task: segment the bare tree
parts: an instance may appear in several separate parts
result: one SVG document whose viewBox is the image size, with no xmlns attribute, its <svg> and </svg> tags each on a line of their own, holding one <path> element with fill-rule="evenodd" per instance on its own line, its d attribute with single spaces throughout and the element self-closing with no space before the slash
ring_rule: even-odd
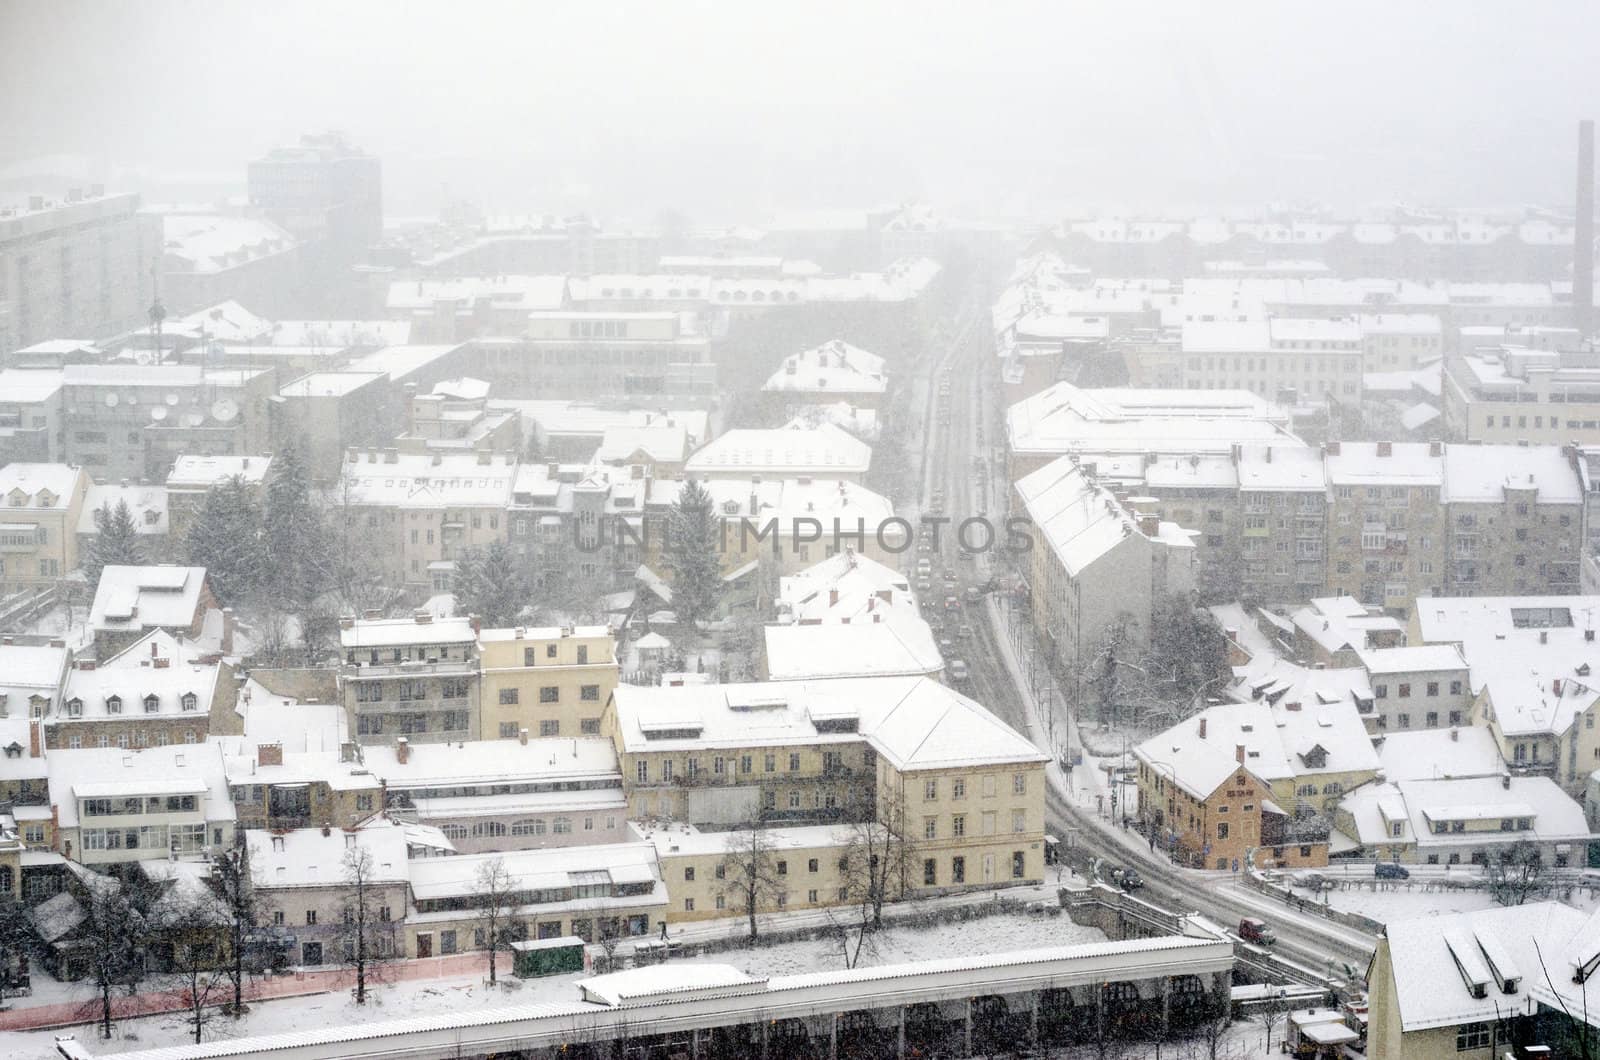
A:
<svg viewBox="0 0 1600 1060">
<path fill-rule="evenodd" d="M 884 903 L 904 897 L 915 857 L 915 845 L 906 833 L 904 797 L 898 794 L 883 801 L 882 820 L 854 824 L 839 860 L 840 877 L 845 901 L 862 909 L 862 918 L 875 930 L 881 926 Z"/>
<path fill-rule="evenodd" d="M 212 861 L 211 884 L 227 916 L 227 952 L 226 971 L 232 995 L 231 1014 L 238 1018 L 244 1013 L 244 985 L 254 959 L 261 957 L 258 933 L 267 918 L 264 899 L 253 878 L 247 846 L 241 844 L 215 856 Z"/>
<path fill-rule="evenodd" d="M 366 1002 L 371 986 L 381 981 L 383 968 L 394 955 L 394 926 L 390 919 L 388 907 L 383 904 L 383 883 L 370 850 L 359 845 L 346 851 L 343 861 L 345 888 L 342 900 L 342 923 L 337 937 L 341 946 L 343 963 L 355 972 L 354 996 L 358 1005 Z"/>
<path fill-rule="evenodd" d="M 109 1039 L 112 1033 L 113 999 L 118 988 L 130 986 L 138 980 L 143 968 L 143 946 L 145 938 L 145 920 L 117 881 L 89 873 L 83 879 L 85 892 L 80 901 L 85 916 L 77 936 L 88 964 L 89 979 L 94 989 L 101 1037 Z"/>
<path fill-rule="evenodd" d="M 758 935 L 757 913 L 763 904 L 773 902 L 782 890 L 782 883 L 777 874 L 772 840 L 764 821 L 758 818 L 741 829 L 728 835 L 726 852 L 716 868 L 716 875 L 721 884 L 721 890 L 748 919 L 748 939 L 754 941 Z"/>
<path fill-rule="evenodd" d="M 875 929 L 871 919 L 870 904 L 858 903 L 843 910 L 831 909 L 827 911 L 828 933 L 837 947 L 846 969 L 852 969 L 858 966 L 862 959 L 875 957 L 878 952 Z"/>
<path fill-rule="evenodd" d="M 170 893 L 157 903 L 151 914 L 151 930 L 159 934 L 163 948 L 168 951 L 167 976 L 176 983 L 175 992 L 182 1004 L 196 1044 L 202 1041 L 213 1007 L 226 1000 L 229 991 L 231 959 L 226 946 L 231 918 L 230 912 L 218 896 L 207 890 L 191 891 L 180 880 L 173 883 Z"/>
<path fill-rule="evenodd" d="M 474 899 L 477 913 L 476 942 L 487 950 L 489 981 L 492 985 L 497 982 L 497 953 L 515 940 L 514 924 L 510 917 L 515 904 L 513 899 L 516 883 L 502 858 L 497 857 L 479 864 L 476 876 Z"/>
<path fill-rule="evenodd" d="M 623 937 L 619 920 L 613 915 L 609 915 L 605 906 L 597 904 L 593 917 L 595 944 L 602 950 L 595 969 L 596 974 L 604 974 L 618 970 L 619 966 L 616 954 Z"/>
<path fill-rule="evenodd" d="M 1270 1054 L 1272 1036 L 1275 1028 L 1285 1020 L 1289 1008 L 1285 992 L 1281 989 L 1267 992 L 1259 1006 L 1252 1015 L 1252 1019 L 1263 1028 L 1265 1036 L 1265 1051 Z"/>
<path fill-rule="evenodd" d="M 1532 897 L 1546 889 L 1545 869 L 1538 846 L 1526 840 L 1518 840 L 1509 850 L 1503 851 L 1499 857 L 1492 860 L 1488 868 L 1488 888 L 1498 903 L 1505 906 L 1517 906 L 1525 903 Z"/>
</svg>

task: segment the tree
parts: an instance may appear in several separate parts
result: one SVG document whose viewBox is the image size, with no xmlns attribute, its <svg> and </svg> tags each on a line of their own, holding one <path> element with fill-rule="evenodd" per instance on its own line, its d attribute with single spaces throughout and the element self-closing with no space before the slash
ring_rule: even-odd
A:
<svg viewBox="0 0 1600 1060">
<path fill-rule="evenodd" d="M 263 534 L 261 510 L 253 491 L 240 477 L 236 476 L 210 488 L 186 539 L 186 553 L 189 564 L 205 567 L 211 591 L 222 606 L 231 606 L 250 596 L 268 576 L 262 540 Z"/>
<path fill-rule="evenodd" d="M 668 517 L 664 557 L 672 576 L 673 610 L 679 621 L 696 626 L 713 611 L 722 593 L 723 586 L 720 565 L 721 525 L 709 493 L 699 482 L 691 479 L 683 485 Z"/>
<path fill-rule="evenodd" d="M 137 526 L 126 500 L 119 499 L 114 508 L 97 508 L 93 515 L 96 533 L 89 547 L 84 569 L 86 582 L 91 595 L 97 587 L 103 570 L 107 565 L 142 565 L 145 561 L 144 551 L 138 536 Z"/>
<path fill-rule="evenodd" d="M 484 550 L 469 549 L 458 556 L 452 586 L 458 613 L 477 615 L 487 627 L 502 627 L 514 625 L 531 595 L 526 574 L 509 547 L 504 541 L 496 540 Z"/>
<path fill-rule="evenodd" d="M 1506 906 L 1519 906 L 1546 889 L 1545 869 L 1538 846 L 1527 840 L 1518 840 L 1491 862 L 1488 868 L 1488 880 L 1489 890 L 1499 904 Z"/>
<path fill-rule="evenodd" d="M 309 476 L 298 446 L 291 441 L 274 456 L 266 485 L 266 497 L 262 520 L 266 560 L 272 573 L 270 584 L 266 587 L 283 606 L 293 609 L 304 607 L 325 588 L 329 579 L 325 564 L 327 552 L 327 531 L 319 508 L 312 503 Z"/>
<path fill-rule="evenodd" d="M 338 936 L 344 964 L 355 973 L 354 998 L 358 1004 L 365 1004 L 372 985 L 381 980 L 383 968 L 394 954 L 394 931 L 388 907 L 383 904 L 383 885 L 370 849 L 358 845 L 347 850 L 342 862 L 345 887 L 342 899 L 342 920 Z"/>
<path fill-rule="evenodd" d="M 117 989 L 137 982 L 143 967 L 144 918 L 117 881 L 90 873 L 82 877 L 84 892 L 80 900 L 84 917 L 77 936 L 87 962 L 88 976 L 95 993 L 101 1037 L 109 1039 L 112 1033 L 113 998 Z"/>
<path fill-rule="evenodd" d="M 847 902 L 860 907 L 873 929 L 881 927 L 884 902 L 901 899 L 907 891 L 912 875 L 916 855 L 914 842 L 907 833 L 907 815 L 903 793 L 899 789 L 880 798 L 875 819 L 854 824 L 840 858 L 841 883 Z"/>
<path fill-rule="evenodd" d="M 210 1009 L 228 995 L 230 957 L 222 943 L 229 935 L 230 913 L 218 896 L 203 888 L 191 888 L 181 879 L 172 882 L 168 894 L 156 903 L 150 915 L 151 931 L 160 937 L 162 948 L 168 950 L 167 974 L 176 984 L 175 992 L 182 1003 L 196 1044 L 202 1041 L 205 1028 L 210 1021 Z"/>
<path fill-rule="evenodd" d="M 1285 1019 L 1289 1009 L 1285 991 L 1280 988 L 1275 992 L 1269 991 L 1264 995 L 1258 1008 L 1254 1012 L 1251 1018 L 1263 1028 L 1265 1035 L 1265 1053 L 1271 1054 L 1271 1042 L 1273 1031 Z"/>
<path fill-rule="evenodd" d="M 257 933 L 266 918 L 263 899 L 255 884 L 251 868 L 248 847 L 241 844 L 214 856 L 212 860 L 211 882 L 226 916 L 227 956 L 225 970 L 232 994 L 231 1012 L 237 1018 L 244 1013 L 244 983 L 253 959 L 262 955 L 258 953 Z"/>
<path fill-rule="evenodd" d="M 0 892 L 0 1001 L 5 998 L 5 987 L 14 972 L 20 970 L 30 950 L 33 934 L 27 906 L 8 892 Z"/>
<path fill-rule="evenodd" d="M 477 914 L 477 925 L 475 933 L 488 954 L 489 983 L 497 983 L 496 954 L 515 940 L 517 923 L 510 918 L 514 908 L 515 881 L 502 858 L 497 857 L 478 865 L 474 895 Z"/>
<path fill-rule="evenodd" d="M 783 887 L 777 873 L 773 842 L 764 822 L 758 818 L 738 831 L 730 833 L 726 841 L 726 852 L 716 868 L 717 879 L 721 881 L 720 890 L 748 920 L 748 939 L 753 942 L 758 936 L 757 915 L 763 904 L 774 902 Z"/>
</svg>

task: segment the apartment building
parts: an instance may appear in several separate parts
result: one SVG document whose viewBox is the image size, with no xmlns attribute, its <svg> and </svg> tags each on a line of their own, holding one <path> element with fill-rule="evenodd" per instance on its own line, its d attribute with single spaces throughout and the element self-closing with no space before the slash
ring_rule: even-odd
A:
<svg viewBox="0 0 1600 1060">
<path fill-rule="evenodd" d="M 352 830 L 384 808 L 384 782 L 352 756 L 335 751 L 285 751 L 283 742 L 255 743 L 247 737 L 222 737 L 225 773 L 240 828 L 276 831 L 322 827 Z"/>
<path fill-rule="evenodd" d="M 654 845 L 671 901 L 667 916 L 669 923 L 687 923 L 746 914 L 737 874 L 728 875 L 729 861 L 738 862 L 741 832 L 706 832 L 681 822 L 642 825 L 642 837 Z M 850 828 L 833 825 L 769 827 L 762 834 L 771 851 L 771 875 L 776 884 L 757 896 L 757 915 L 833 906 L 860 899 L 858 891 L 848 890 L 852 882 L 839 865 L 854 833 Z"/>
<path fill-rule="evenodd" d="M 1592 444 L 1600 442 L 1600 353 L 1592 350 L 1541 350 L 1518 346 L 1504 346 L 1451 355 L 1445 359 L 1442 398 L 1446 436 L 1453 441 L 1566 444 L 1571 443 Z"/>
<path fill-rule="evenodd" d="M 340 646 L 345 659 L 340 674 L 340 696 L 358 744 L 379 744 L 403 736 L 416 743 L 477 739 L 480 729 L 478 649 L 476 619 L 438 618 L 421 608 L 410 618 L 388 619 L 340 618 Z"/>
<path fill-rule="evenodd" d="M 408 920 L 410 867 L 404 826 L 380 820 L 357 829 L 300 828 L 289 830 L 249 830 L 244 835 L 255 883 L 274 934 L 294 940 L 288 958 L 294 964 L 312 968 L 343 963 L 350 940 L 345 915 L 350 889 L 346 879 L 346 858 L 368 856 L 369 899 L 373 909 L 368 942 L 378 959 L 405 955 L 402 925 Z"/>
<path fill-rule="evenodd" d="M 1364 313 L 1359 318 L 1363 349 L 1363 371 L 1368 372 L 1413 371 L 1430 362 L 1440 360 L 1445 352 L 1443 323 L 1437 314 L 1400 312 L 1396 313 Z"/>
<path fill-rule="evenodd" d="M 617 684 L 618 670 L 614 632 L 607 626 L 523 627 L 480 630 L 477 645 L 481 667 L 482 731 L 485 738 L 516 739 L 530 735 L 541 738 L 599 736 L 605 709 Z"/>
<path fill-rule="evenodd" d="M 298 375 L 280 386 L 271 407 L 273 444 L 298 446 L 313 481 L 322 484 L 337 481 L 346 453 L 391 444 L 402 416 L 401 400 L 396 388 L 386 373 L 371 371 L 321 370 Z"/>
<path fill-rule="evenodd" d="M 1437 595 L 1448 581 L 1447 572 L 1449 526 L 1442 500 L 1445 470 L 1443 447 L 1439 443 L 1331 442 L 1325 446 L 1327 476 L 1330 493 L 1328 527 L 1328 582 L 1334 595 L 1355 595 L 1362 603 L 1406 613 L 1417 596 Z"/>
<path fill-rule="evenodd" d="M 458 558 L 466 549 L 481 549 L 508 538 L 507 513 L 517 469 L 515 453 L 402 453 L 395 449 L 352 450 L 348 451 L 334 497 L 336 526 L 357 541 L 390 581 L 437 592 L 449 590 Z"/>
<path fill-rule="evenodd" d="M 1182 386 L 1189 389 L 1250 391 L 1267 399 L 1290 404 L 1319 402 L 1360 403 L 1363 362 L 1363 336 L 1360 324 L 1352 319 L 1285 318 L 1269 316 L 1260 319 L 1184 322 L 1181 335 Z"/>
<path fill-rule="evenodd" d="M 133 749 L 202 743 L 212 731 L 233 731 L 233 708 L 236 696 L 232 669 L 213 654 L 205 654 L 157 628 L 105 660 L 81 659 L 66 674 L 57 704 L 43 715 L 43 744 L 50 749 L 105 748 Z"/>
<path fill-rule="evenodd" d="M 117 485 L 91 485 L 87 490 L 76 531 L 80 556 L 88 556 L 101 531 L 96 517 L 103 513 L 108 516 L 116 512 L 120 505 L 125 504 L 133 521 L 142 557 L 147 561 L 160 563 L 176 557 L 181 543 L 172 538 L 170 530 L 168 495 L 165 487 L 160 485 Z"/>
<path fill-rule="evenodd" d="M 602 737 L 526 739 L 413 744 L 403 736 L 389 744 L 372 744 L 361 748 L 362 767 L 382 782 L 389 817 L 439 829 L 458 854 L 588 844 L 618 843 L 627 840 L 626 802 L 613 744 Z"/>
<path fill-rule="evenodd" d="M 368 251 L 380 242 L 383 235 L 381 162 L 334 133 L 302 135 L 297 143 L 276 147 L 249 163 L 247 171 L 250 204 L 303 241 L 314 243 L 330 261 L 347 264 L 365 260 Z"/>
<path fill-rule="evenodd" d="M 633 398 L 673 395 L 699 399 L 714 394 L 717 368 L 710 359 L 710 338 L 689 315 L 670 312 L 585 312 L 564 310 L 528 312 L 520 337 L 476 339 L 472 344 L 476 374 L 492 382 L 497 393 L 523 398 L 580 394 L 590 398 L 606 397 Z"/>
<path fill-rule="evenodd" d="M 784 409 L 843 401 L 855 407 L 877 409 L 882 407 L 888 383 L 884 359 L 838 338 L 822 345 L 787 356 L 762 387 L 762 392 Z"/>
<path fill-rule="evenodd" d="M 296 310 L 303 304 L 303 246 L 287 231 L 267 219 L 218 213 L 192 213 L 170 212 L 159 215 L 163 233 L 161 300 L 176 313 L 187 313 L 233 299 L 271 317 Z"/>
<path fill-rule="evenodd" d="M 13 462 L 51 463 L 60 461 L 64 454 L 63 419 L 63 371 L 51 368 L 9 368 L 0 371 L 0 466 Z"/>
<path fill-rule="evenodd" d="M 236 817 L 228 792 L 220 747 L 201 743 L 141 749 L 95 748 L 52 750 L 47 757 L 50 799 L 58 854 L 90 867 L 145 860 L 204 860 L 233 844 Z"/>
<path fill-rule="evenodd" d="M 1265 845 L 1265 803 L 1270 800 L 1270 786 L 1248 770 L 1243 746 L 1230 755 L 1224 747 L 1197 740 L 1184 744 L 1149 744 L 1136 748 L 1138 794 L 1137 815 L 1143 829 L 1167 850 L 1191 865 L 1225 870 L 1246 863 L 1251 850 Z M 1319 861 L 1317 844 L 1295 845 L 1290 864 L 1313 864 Z M 1320 858 L 1326 861 L 1325 845 Z"/>
<path fill-rule="evenodd" d="M 781 428 L 739 429 L 727 431 L 693 453 L 684 467 L 687 475 L 699 479 L 775 480 L 789 478 L 819 478 L 862 484 L 871 462 L 872 448 L 831 423 L 813 427 L 792 422 Z"/>
<path fill-rule="evenodd" d="M 63 464 L 16 463 L 0 466 L 0 581 L 0 589 L 8 593 L 50 585 L 75 570 L 79 561 L 76 532 L 90 479 L 81 467 Z"/>
<path fill-rule="evenodd" d="M 211 489 L 231 480 L 237 480 L 244 485 L 258 503 L 264 502 L 266 481 L 271 467 L 271 454 L 230 456 L 212 455 L 181 455 L 176 458 L 165 478 L 169 533 L 180 542 L 185 540 Z"/>
<path fill-rule="evenodd" d="M 104 337 L 143 325 L 153 299 L 155 268 L 161 257 L 160 220 L 141 212 L 138 194 L 107 194 L 102 185 L 83 189 L 69 189 L 63 202 L 36 195 L 0 210 L 0 308 L 0 357 L 38 342 L 62 336 Z"/>
<path fill-rule="evenodd" d="M 644 516 L 651 480 L 627 470 L 574 464 L 523 464 L 517 468 L 508 512 L 510 545 L 519 560 L 533 573 L 537 588 L 550 591 L 575 576 L 586 584 L 603 583 L 608 573 L 613 584 L 626 584 L 646 557 Z"/>
<path fill-rule="evenodd" d="M 1468 668 L 1458 649 L 1452 644 L 1419 644 L 1357 651 L 1357 657 L 1368 678 L 1372 694 L 1370 708 L 1363 713 L 1369 732 L 1375 735 L 1418 729 L 1456 728 L 1470 723 L 1473 701 Z"/>
<path fill-rule="evenodd" d="M 1447 591 L 1452 596 L 1503 596 L 1542 593 L 1565 595 L 1579 591 L 1583 545 L 1584 492 L 1570 448 L 1550 446 L 1485 445 L 1445 447 L 1445 488 L 1442 496 L 1449 515 Z"/>
</svg>

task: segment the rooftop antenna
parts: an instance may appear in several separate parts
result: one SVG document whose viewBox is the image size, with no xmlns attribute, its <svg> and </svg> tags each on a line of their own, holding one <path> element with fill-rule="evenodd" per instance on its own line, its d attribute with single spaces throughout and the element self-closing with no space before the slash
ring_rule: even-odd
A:
<svg viewBox="0 0 1600 1060">
<path fill-rule="evenodd" d="M 163 363 L 162 336 L 162 323 L 167 316 L 167 312 L 159 296 L 158 290 L 156 296 L 148 311 L 148 316 L 151 326 L 151 332 L 155 345 L 155 364 L 159 365 Z"/>
</svg>

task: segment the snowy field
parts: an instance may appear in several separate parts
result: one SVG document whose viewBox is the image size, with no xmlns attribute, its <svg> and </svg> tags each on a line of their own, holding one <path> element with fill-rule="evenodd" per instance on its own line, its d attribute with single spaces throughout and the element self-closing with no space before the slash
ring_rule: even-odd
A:
<svg viewBox="0 0 1600 1060">
<path fill-rule="evenodd" d="M 525 981 L 510 979 L 491 989 L 483 976 L 388 984 L 378 988 L 367 1006 L 355 1006 L 347 991 L 260 1002 L 239 1022 L 217 1014 L 206 1028 L 206 1041 L 449 1012 L 470 1012 L 503 1005 L 576 1000 L 578 974 Z M 862 956 L 861 967 L 960 955 L 969 956 L 1048 946 L 1105 942 L 1105 935 L 1096 928 L 1076 925 L 1064 915 L 1049 917 L 1015 914 L 939 925 L 931 928 L 887 927 L 876 935 L 877 954 Z M 66 1030 L 0 1033 L 0 1058 L 50 1057 L 55 1035 L 73 1032 L 94 1053 L 114 1053 L 192 1042 L 192 1029 L 181 1012 L 117 1023 L 112 1041 L 102 1041 L 92 1026 L 80 1026 Z M 819 939 L 724 951 L 701 957 L 671 962 L 677 964 L 728 963 L 754 975 L 787 975 L 845 968 L 836 944 Z M 88 999 L 88 986 L 61 988 L 69 994 L 52 1000 Z"/>
</svg>

